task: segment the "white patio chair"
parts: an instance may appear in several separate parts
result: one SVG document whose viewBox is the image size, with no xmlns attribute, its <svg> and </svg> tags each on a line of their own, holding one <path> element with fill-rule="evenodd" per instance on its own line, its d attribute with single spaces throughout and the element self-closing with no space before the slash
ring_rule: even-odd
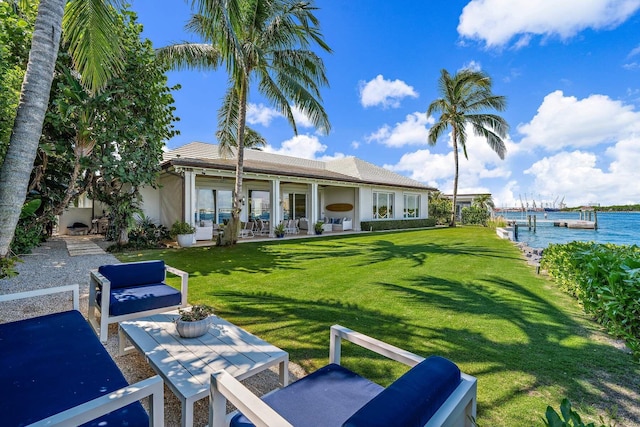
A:
<svg viewBox="0 0 640 427">
<path fill-rule="evenodd" d="M 240 238 L 249 237 L 254 237 L 255 235 L 254 231 L 255 223 L 254 221 L 247 221 L 244 225 L 244 227 L 240 230 L 240 234 L 239 236 Z"/>
</svg>

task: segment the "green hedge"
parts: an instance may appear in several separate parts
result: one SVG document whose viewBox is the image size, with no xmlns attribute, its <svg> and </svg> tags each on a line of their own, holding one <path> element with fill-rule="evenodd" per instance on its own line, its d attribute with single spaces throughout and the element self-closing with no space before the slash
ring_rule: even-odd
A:
<svg viewBox="0 0 640 427">
<path fill-rule="evenodd" d="M 613 335 L 626 341 L 636 360 L 640 360 L 640 247 L 636 246 L 605 244 L 599 244 L 591 242 L 572 242 L 567 244 L 551 244 L 545 249 L 541 263 L 542 268 L 546 269 L 560 287 L 578 299 L 586 312 L 591 315 Z"/>
<path fill-rule="evenodd" d="M 467 225 L 480 225 L 487 226 L 488 221 L 490 217 L 489 212 L 485 209 L 477 207 L 464 207 L 461 212 L 462 224 Z"/>
<path fill-rule="evenodd" d="M 435 219 L 429 218 L 425 219 L 413 219 L 391 220 L 361 221 L 361 231 L 372 231 L 393 230 L 404 229 L 419 228 L 434 227 L 436 223 Z"/>
</svg>

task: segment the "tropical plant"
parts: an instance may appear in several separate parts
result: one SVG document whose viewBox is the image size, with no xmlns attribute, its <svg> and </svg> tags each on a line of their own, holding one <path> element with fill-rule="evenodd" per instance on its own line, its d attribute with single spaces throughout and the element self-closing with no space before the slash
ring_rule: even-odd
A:
<svg viewBox="0 0 640 427">
<path fill-rule="evenodd" d="M 195 227 L 188 223 L 184 221 L 175 221 L 170 230 L 170 234 L 173 238 L 179 235 L 192 234 L 196 231 Z"/>
<path fill-rule="evenodd" d="M 486 226 L 490 216 L 489 212 L 487 210 L 477 206 L 472 206 L 470 207 L 466 207 L 461 210 L 461 220 L 463 224 L 468 225 L 481 225 Z"/>
<path fill-rule="evenodd" d="M 595 423 L 592 422 L 587 424 L 582 420 L 578 412 L 572 409 L 571 402 L 566 398 L 564 398 L 561 403 L 560 408 L 560 415 L 550 406 L 548 406 L 545 414 L 547 419 L 544 419 L 545 426 L 552 427 L 596 427 Z M 597 427 L 607 427 L 602 417 L 600 417 L 600 423 Z M 609 424 L 609 427 L 615 426 L 615 424 Z"/>
<path fill-rule="evenodd" d="M 274 229 L 274 234 L 278 237 L 283 237 L 285 234 L 285 226 L 284 222 L 281 222 L 275 226 Z"/>
<path fill-rule="evenodd" d="M 206 44 L 187 43 L 177 44 L 160 49 L 158 56 L 178 69 L 201 69 L 216 68 L 224 62 L 229 76 L 229 86 L 218 114 L 218 129 L 217 134 L 220 150 L 225 154 L 236 153 L 236 167 L 234 199 L 230 223 L 223 237 L 223 244 L 235 244 L 238 237 L 242 204 L 242 188 L 244 157 L 244 149 L 248 141 L 256 141 L 260 136 L 246 129 L 247 105 L 252 81 L 257 82 L 257 90 L 263 95 L 286 117 L 297 135 L 297 129 L 293 112 L 294 106 L 307 116 L 320 131 L 328 132 L 330 127 L 327 115 L 321 104 L 320 87 L 328 84 L 323 60 L 310 49 L 315 44 L 325 51 L 331 51 L 323 39 L 312 1 L 300 2 L 293 0 L 196 0 L 196 11 L 186 26 L 187 30 L 198 35 Z"/>
<path fill-rule="evenodd" d="M 477 196 L 473 199 L 472 206 L 488 211 L 495 209 L 495 205 L 492 198 L 491 194 L 481 194 Z"/>
<path fill-rule="evenodd" d="M 34 26 L 30 53 L 21 91 L 20 99 L 4 163 L 0 169 L 0 257 L 7 256 L 23 203 L 26 197 L 32 169 L 38 146 L 49 98 L 63 27 L 65 38 L 68 42 L 75 66 L 84 84 L 94 93 L 100 90 L 112 76 L 118 74 L 122 68 L 115 10 L 111 5 L 120 6 L 122 0 L 93 0 L 68 2 L 64 0 L 40 0 Z"/>
<path fill-rule="evenodd" d="M 429 193 L 429 217 L 435 220 L 437 224 L 446 224 L 449 220 L 452 207 L 452 203 L 451 200 L 439 191 L 434 191 Z"/>
<path fill-rule="evenodd" d="M 314 230 L 316 234 L 322 234 L 323 230 L 324 222 L 320 221 L 317 221 L 314 225 Z"/>
<path fill-rule="evenodd" d="M 184 309 L 179 309 L 179 320 L 190 322 L 197 321 L 205 319 L 214 313 L 214 309 L 210 306 L 206 305 L 193 305 L 190 310 Z"/>
<path fill-rule="evenodd" d="M 503 140 L 508 132 L 508 124 L 501 116 L 484 112 L 489 109 L 503 111 L 506 106 L 506 97 L 494 95 L 491 90 L 492 82 L 489 76 L 482 72 L 464 69 L 452 76 L 443 68 L 438 83 L 439 91 L 441 97 L 432 102 L 427 109 L 428 118 L 439 111 L 440 115 L 438 120 L 430 129 L 428 139 L 429 145 L 435 145 L 439 139 L 450 126 L 452 134 L 451 138 L 453 146 L 454 168 L 454 179 L 452 205 L 450 220 L 450 226 L 455 226 L 455 211 L 458 187 L 459 169 L 458 153 L 461 146 L 464 156 L 468 159 L 466 143 L 467 139 L 467 126 L 471 127 L 475 135 L 485 138 L 490 147 L 503 159 L 506 152 L 506 147 Z"/>
</svg>

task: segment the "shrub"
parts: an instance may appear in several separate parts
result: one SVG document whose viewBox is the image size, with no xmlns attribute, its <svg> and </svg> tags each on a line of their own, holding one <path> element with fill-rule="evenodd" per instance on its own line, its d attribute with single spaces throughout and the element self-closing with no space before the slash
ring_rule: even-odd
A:
<svg viewBox="0 0 640 427">
<path fill-rule="evenodd" d="M 436 223 L 435 219 L 429 218 L 425 219 L 414 219 L 392 220 L 361 221 L 361 230 L 366 231 L 370 230 L 373 231 L 392 230 L 418 228 L 435 227 Z"/>
<path fill-rule="evenodd" d="M 471 207 L 466 207 L 462 209 L 461 214 L 462 220 L 462 224 L 467 225 L 481 225 L 486 226 L 490 216 L 488 210 L 483 208 L 473 206 Z"/>
<path fill-rule="evenodd" d="M 128 243 L 121 245 L 113 245 L 106 249 L 110 252 L 118 252 L 126 250 L 155 249 L 162 247 L 164 241 L 170 239 L 169 230 L 165 227 L 161 225 L 157 225 L 149 217 L 145 217 L 138 220 L 134 228 L 129 233 L 129 239 Z"/>
<path fill-rule="evenodd" d="M 558 245 L 551 244 L 545 251 L 540 265 L 546 269 L 560 287 L 578 299 L 585 311 L 606 327 L 610 334 L 625 340 L 636 360 L 640 360 L 640 247 L 636 246 L 574 242 Z"/>
<path fill-rule="evenodd" d="M 195 227 L 183 221 L 176 221 L 172 226 L 170 231 L 170 235 L 173 237 L 183 234 L 192 234 L 196 232 Z"/>
<path fill-rule="evenodd" d="M 596 423 L 585 424 L 578 413 L 572 409 L 570 401 L 566 398 L 561 401 L 560 409 L 561 413 L 559 414 L 550 406 L 547 407 L 546 414 L 545 425 L 551 427 L 596 427 Z M 605 427 L 604 420 L 600 416 L 600 425 L 597 427 Z"/>
</svg>

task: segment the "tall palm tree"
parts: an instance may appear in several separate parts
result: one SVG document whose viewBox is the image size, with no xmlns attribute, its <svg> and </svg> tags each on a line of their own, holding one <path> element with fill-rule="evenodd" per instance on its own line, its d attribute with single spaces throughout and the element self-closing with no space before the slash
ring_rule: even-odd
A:
<svg viewBox="0 0 640 427">
<path fill-rule="evenodd" d="M 56 60 L 62 34 L 68 40 L 76 69 L 81 74 L 83 83 L 94 93 L 103 87 L 112 75 L 120 70 L 117 23 L 112 5 L 119 9 L 123 0 L 40 0 L 32 38 L 32 43 L 17 112 L 5 159 L 0 170 L 0 259 L 7 256 L 24 201 L 40 138 L 47 108 Z"/>
<path fill-rule="evenodd" d="M 216 134 L 222 153 L 236 152 L 236 170 L 233 207 L 231 221 L 225 232 L 225 244 L 235 243 L 239 226 L 239 216 L 242 206 L 242 189 L 247 107 L 250 90 L 254 86 L 286 118 L 297 135 L 297 129 L 292 110 L 294 105 L 307 115 L 319 131 L 328 132 L 330 127 L 327 115 L 321 104 L 320 88 L 328 83 L 322 59 L 311 50 L 312 45 L 316 45 L 326 52 L 331 52 L 320 31 L 312 1 L 282 0 L 199 0 L 196 12 L 185 27 L 200 37 L 206 43 L 194 44 L 189 43 L 170 46 L 159 51 L 159 56 L 179 69 L 190 69 L 215 68 L 224 62 L 229 76 L 229 86 L 218 114 L 218 130 Z"/>
<path fill-rule="evenodd" d="M 468 159 L 466 146 L 467 136 L 467 124 L 473 129 L 474 134 L 485 138 L 490 147 L 503 159 L 506 153 L 506 147 L 504 141 L 509 128 L 507 122 L 500 116 L 485 112 L 490 109 L 502 111 L 506 108 L 506 97 L 492 94 L 492 82 L 489 76 L 482 72 L 465 69 L 451 76 L 447 70 L 443 69 L 438 82 L 440 97 L 430 104 L 427 111 L 428 118 L 438 111 L 441 115 L 438 120 L 429 131 L 428 141 L 430 145 L 434 145 L 447 129 L 451 126 L 455 170 L 454 175 L 454 183 L 450 226 L 455 226 L 456 207 L 459 173 L 458 151 L 461 146 L 465 157 Z"/>
<path fill-rule="evenodd" d="M 476 196 L 473 201 L 473 206 L 474 206 L 487 211 L 495 209 L 495 205 L 491 195 L 489 194 L 481 194 L 477 196 Z"/>
</svg>

